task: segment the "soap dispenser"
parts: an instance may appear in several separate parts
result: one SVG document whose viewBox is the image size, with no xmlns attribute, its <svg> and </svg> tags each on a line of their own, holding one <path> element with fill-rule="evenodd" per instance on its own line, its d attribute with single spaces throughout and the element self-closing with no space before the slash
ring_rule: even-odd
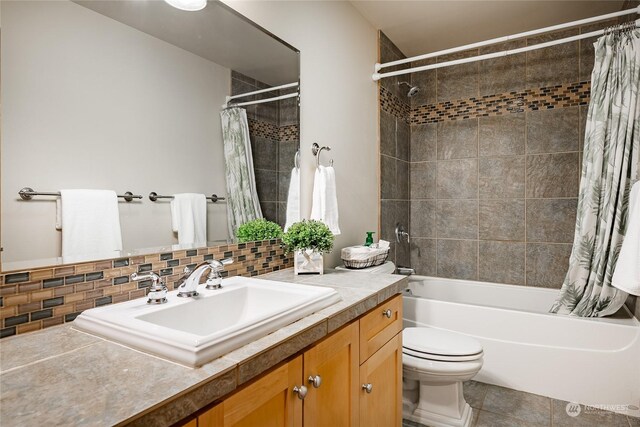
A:
<svg viewBox="0 0 640 427">
<path fill-rule="evenodd" d="M 369 247 L 373 244 L 373 236 L 374 232 L 372 232 L 368 231 L 367 233 L 366 231 L 367 236 L 365 241 L 364 246 Z"/>
</svg>

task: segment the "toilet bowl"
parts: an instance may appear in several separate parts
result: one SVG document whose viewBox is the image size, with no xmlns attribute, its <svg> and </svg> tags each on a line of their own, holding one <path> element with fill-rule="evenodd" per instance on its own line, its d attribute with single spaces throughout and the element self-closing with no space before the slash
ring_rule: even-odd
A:
<svg viewBox="0 0 640 427">
<path fill-rule="evenodd" d="M 443 427 L 447 426 L 465 427 L 470 425 L 472 417 L 472 409 L 463 397 L 463 382 L 473 378 L 483 366 L 483 352 L 481 344 L 476 340 L 468 336 L 436 329 L 420 327 L 410 327 L 403 330 L 403 418 L 434 427 Z"/>
</svg>

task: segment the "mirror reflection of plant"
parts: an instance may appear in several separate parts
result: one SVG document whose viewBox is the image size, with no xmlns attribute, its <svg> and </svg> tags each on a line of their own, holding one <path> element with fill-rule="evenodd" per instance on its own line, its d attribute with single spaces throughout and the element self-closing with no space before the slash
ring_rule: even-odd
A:
<svg viewBox="0 0 640 427">
<path fill-rule="evenodd" d="M 245 223 L 240 226 L 236 232 L 236 236 L 238 239 L 239 243 L 277 239 L 282 237 L 283 233 L 281 226 L 274 222 L 263 219 L 257 219 Z"/>
<path fill-rule="evenodd" d="M 331 252 L 335 237 L 327 226 L 323 222 L 312 220 L 304 220 L 293 224 L 288 228 L 287 232 L 282 235 L 282 242 L 286 252 L 301 251 L 304 253 L 308 250 L 320 253 Z"/>
</svg>

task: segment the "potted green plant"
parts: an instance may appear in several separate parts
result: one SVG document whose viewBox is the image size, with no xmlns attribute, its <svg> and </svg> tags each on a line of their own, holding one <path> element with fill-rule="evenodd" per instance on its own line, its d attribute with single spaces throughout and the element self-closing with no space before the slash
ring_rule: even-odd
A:
<svg viewBox="0 0 640 427">
<path fill-rule="evenodd" d="M 281 227 L 276 223 L 263 219 L 257 219 L 245 223 L 240 226 L 236 232 L 236 236 L 239 242 L 241 243 L 253 241 L 258 241 L 276 239 L 282 237 L 283 231 Z"/>
<path fill-rule="evenodd" d="M 287 253 L 294 252 L 294 270 L 295 274 L 323 274 L 323 253 L 328 252 L 332 250 L 335 237 L 323 222 L 312 220 L 304 220 L 293 224 L 288 228 L 287 232 L 283 234 L 282 239 L 283 245 Z"/>
</svg>

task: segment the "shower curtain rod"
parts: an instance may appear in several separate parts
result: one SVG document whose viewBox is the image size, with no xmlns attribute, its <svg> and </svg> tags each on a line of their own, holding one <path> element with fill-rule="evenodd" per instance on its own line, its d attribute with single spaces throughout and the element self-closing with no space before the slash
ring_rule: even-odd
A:
<svg viewBox="0 0 640 427">
<path fill-rule="evenodd" d="M 294 92 L 289 94 L 288 94 L 270 98 L 252 101 L 243 102 L 241 103 L 237 103 L 229 105 L 228 102 L 222 105 L 222 108 L 226 108 L 246 106 L 251 105 L 265 103 L 285 99 L 296 97 L 299 95 L 299 92 Z"/>
<path fill-rule="evenodd" d="M 236 95 L 226 97 L 226 102 L 227 104 L 230 100 L 248 96 L 283 89 L 294 87 L 298 87 L 298 82 L 291 83 L 278 86 L 254 91 Z"/>
<path fill-rule="evenodd" d="M 539 49 L 597 36 L 604 34 L 604 29 L 535 45 L 477 56 L 435 64 L 428 65 L 384 73 L 378 72 L 384 68 L 462 51 L 530 36 L 604 20 L 636 13 L 640 15 L 640 5 L 639 7 L 621 11 L 544 28 L 497 38 L 421 55 L 385 63 L 375 63 L 375 73 L 371 76 L 375 82 L 382 78 L 408 74 L 450 66 L 506 56 Z M 635 21 L 636 26 L 640 26 L 640 19 Z"/>
</svg>

